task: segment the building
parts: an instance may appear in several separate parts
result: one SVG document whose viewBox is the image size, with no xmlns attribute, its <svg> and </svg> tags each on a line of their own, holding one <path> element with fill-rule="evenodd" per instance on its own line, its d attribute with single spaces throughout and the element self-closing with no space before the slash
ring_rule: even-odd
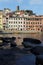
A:
<svg viewBox="0 0 43 65">
<path fill-rule="evenodd" d="M 3 10 L 0 10 L 0 30 L 4 29 L 3 28 L 3 21 L 2 23 L 3 19 Z"/>
<path fill-rule="evenodd" d="M 10 17 L 6 18 L 7 24 L 7 29 L 12 30 L 22 31 L 24 29 L 25 31 L 24 25 L 24 21 L 25 21 L 23 17 L 18 17 L 20 16 L 15 17 L 13 16 L 8 16 Z M 25 23 L 25 25 L 26 25 L 26 24 Z"/>
<path fill-rule="evenodd" d="M 7 15 L 3 17 L 4 22 L 3 26 L 5 30 L 14 31 L 18 31 L 31 32 L 42 32 L 43 30 L 43 15 L 38 15 L 38 16 L 34 13 L 32 12 L 34 11 L 28 10 L 20 10 L 19 7 L 19 5 L 16 10 L 17 11 L 10 12 L 12 11 L 10 11 L 5 14 Z M 5 24 L 5 25 L 4 26 L 4 24 Z"/>
<path fill-rule="evenodd" d="M 42 31 L 43 21 L 43 17 L 41 16 L 42 17 L 38 16 L 33 16 L 35 17 L 32 16 L 28 18 L 28 22 L 26 22 L 26 28 L 28 31 L 35 32 L 41 32 Z"/>
<path fill-rule="evenodd" d="M 4 8 L 3 13 L 6 14 L 11 12 L 12 11 L 8 8 Z"/>
<path fill-rule="evenodd" d="M 5 27 L 7 26 L 6 21 L 6 16 L 3 15 L 3 30 L 4 30 L 8 29 Z"/>
<path fill-rule="evenodd" d="M 11 12 L 12 11 L 8 8 L 4 8 L 3 13 L 3 22 L 2 20 L 3 24 L 3 30 L 7 30 L 7 23 L 6 18 L 6 14 Z"/>
</svg>

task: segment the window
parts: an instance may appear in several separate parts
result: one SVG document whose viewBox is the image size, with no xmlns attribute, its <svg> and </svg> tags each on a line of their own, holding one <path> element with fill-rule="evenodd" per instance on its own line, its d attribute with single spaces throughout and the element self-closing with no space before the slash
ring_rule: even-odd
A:
<svg viewBox="0 0 43 65">
<path fill-rule="evenodd" d="M 8 19 L 7 17 L 6 19 Z"/>
<path fill-rule="evenodd" d="M 41 25 L 41 22 L 40 23 Z"/>
<path fill-rule="evenodd" d="M 39 25 L 39 22 L 38 23 Z"/>
<path fill-rule="evenodd" d="M 35 22 L 32 23 L 35 24 Z"/>
<path fill-rule="evenodd" d="M 21 19 L 22 21 L 22 18 Z"/>
<path fill-rule="evenodd" d="M 25 25 L 24 26 L 25 28 Z"/>
<path fill-rule="evenodd" d="M 15 24 L 15 21 L 14 22 Z"/>
<path fill-rule="evenodd" d="M 30 18 L 27 19 L 30 20 Z"/>
<path fill-rule="evenodd" d="M 40 30 L 39 28 L 38 30 Z"/>
<path fill-rule="evenodd" d="M 26 22 L 27 24 L 29 23 L 27 22 Z"/>
<path fill-rule="evenodd" d="M 22 25 L 22 22 L 21 23 Z"/>
<path fill-rule="evenodd" d="M 17 30 L 17 29 L 16 28 L 16 30 Z"/>
<path fill-rule="evenodd" d="M 36 23 L 37 25 L 37 22 Z"/>
<path fill-rule="evenodd" d="M 28 27 L 27 25 L 26 27 Z"/>
<path fill-rule="evenodd" d="M 17 21 L 17 18 L 16 19 Z"/>
<path fill-rule="evenodd" d="M 32 21 L 31 24 L 33 23 Z"/>
<path fill-rule="evenodd" d="M 22 28 L 22 25 L 21 26 Z"/>
<path fill-rule="evenodd" d="M 42 27 L 41 25 L 40 27 Z"/>
<path fill-rule="evenodd" d="M 20 27 L 20 26 L 21 25 L 17 26 Z"/>
<path fill-rule="evenodd" d="M 29 23 L 30 25 L 30 22 Z"/>
<path fill-rule="evenodd" d="M 20 22 L 19 23 L 20 25 Z"/>
<path fill-rule="evenodd" d="M 33 27 L 34 27 L 34 26 L 33 25 Z"/>
<path fill-rule="evenodd" d="M 9 21 L 9 23 L 10 23 L 10 22 Z"/>
<path fill-rule="evenodd" d="M 34 19 L 38 21 L 40 19 L 36 18 Z"/>
<path fill-rule="evenodd" d="M 19 20 L 21 19 L 19 18 L 18 18 Z"/>
<path fill-rule="evenodd" d="M 22 29 L 21 30 L 22 32 Z"/>
<path fill-rule="evenodd" d="M 17 21 L 16 22 L 17 24 Z"/>
<path fill-rule="evenodd" d="M 24 23 L 25 25 L 25 22 Z"/>
</svg>

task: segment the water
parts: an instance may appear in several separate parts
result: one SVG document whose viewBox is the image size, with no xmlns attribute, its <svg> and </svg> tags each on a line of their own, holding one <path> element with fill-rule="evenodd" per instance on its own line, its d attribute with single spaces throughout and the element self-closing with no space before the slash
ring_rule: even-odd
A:
<svg viewBox="0 0 43 65">
<path fill-rule="evenodd" d="M 33 54 L 32 53 L 28 53 L 28 54 L 27 53 L 24 53 L 24 51 L 18 48 L 15 48 L 10 50 L 10 58 L 8 54 L 9 53 L 9 49 L 8 52 L 6 51 L 4 52 L 4 50 L 3 50 L 3 53 L 2 53 L 2 50 L 0 50 L 0 65 L 36 65 L 35 62 L 36 61 L 36 56 Z M 3 36 L 3 37 L 12 37 L 12 36 L 16 37 L 16 42 L 18 45 L 21 45 L 22 41 L 23 41 L 23 39 L 25 36 L 26 38 L 35 38 L 35 39 L 38 39 L 41 40 L 42 43 L 43 43 L 43 34 L 2 34 L 2 35 L 0 35 L 0 36 Z M 5 54 L 6 53 L 7 55 L 3 55 L 3 53 Z M 2 63 L 2 59 L 3 59 L 3 63 Z M 2 54 L 1 53 L 2 53 Z M 7 63 L 7 64 L 6 64 Z"/>
</svg>

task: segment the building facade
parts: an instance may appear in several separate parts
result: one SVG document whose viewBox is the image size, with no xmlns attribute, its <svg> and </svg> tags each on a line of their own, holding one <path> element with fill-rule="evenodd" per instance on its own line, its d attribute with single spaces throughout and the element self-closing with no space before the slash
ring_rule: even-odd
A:
<svg viewBox="0 0 43 65">
<path fill-rule="evenodd" d="M 16 10 L 17 11 L 13 11 L 13 13 L 10 9 L 6 8 L 8 9 L 4 9 L 3 14 L 3 19 L 1 13 L 0 15 L 0 20 L 1 24 L 0 22 L 0 28 L 4 28 L 2 29 L 5 30 L 9 31 L 7 30 L 12 31 L 18 31 L 31 32 L 43 32 L 43 15 L 38 15 L 38 16 L 34 13 L 32 12 L 34 11 L 28 10 L 20 10 L 19 7 L 19 5 Z"/>
<path fill-rule="evenodd" d="M 3 13 L 3 22 L 2 20 L 3 24 L 3 30 L 7 30 L 7 21 L 6 16 L 7 18 L 6 14 L 11 12 L 12 11 L 8 8 L 4 8 Z"/>
<path fill-rule="evenodd" d="M 42 32 L 43 20 L 43 16 L 39 17 L 41 16 L 33 16 L 35 17 L 32 16 L 28 18 L 28 22 L 26 22 L 26 27 L 28 31 L 37 32 Z"/>
<path fill-rule="evenodd" d="M 43 30 L 43 16 L 38 16 L 33 14 L 31 15 L 28 13 L 24 11 L 17 11 L 15 12 L 10 13 L 6 16 L 8 16 L 6 20 L 7 24 L 7 28 L 8 30 L 19 31 L 23 31 L 26 32 L 24 31 L 31 32 L 42 32 Z"/>
<path fill-rule="evenodd" d="M 3 12 L 4 11 L 0 10 L 0 30 L 4 29 L 3 28 Z"/>
</svg>

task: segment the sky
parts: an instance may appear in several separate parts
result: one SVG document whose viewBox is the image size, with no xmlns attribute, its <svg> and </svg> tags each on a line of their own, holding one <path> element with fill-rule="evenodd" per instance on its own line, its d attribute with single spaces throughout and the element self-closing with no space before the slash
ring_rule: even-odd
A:
<svg viewBox="0 0 43 65">
<path fill-rule="evenodd" d="M 20 5 L 18 6 L 20 6 L 20 10 L 31 10 L 38 15 L 43 15 L 43 0 L 0 0 L 0 10 L 3 10 L 5 8 L 9 8 L 14 11 L 16 10 L 16 6 Z"/>
</svg>

